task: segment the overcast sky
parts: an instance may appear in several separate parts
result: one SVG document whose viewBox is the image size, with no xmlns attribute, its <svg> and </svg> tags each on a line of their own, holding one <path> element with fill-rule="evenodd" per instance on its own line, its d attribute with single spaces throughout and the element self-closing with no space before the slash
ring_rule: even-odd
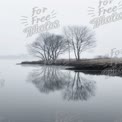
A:
<svg viewBox="0 0 122 122">
<path fill-rule="evenodd" d="M 88 7 L 96 7 L 99 0 L 49 0 L 2 0 L 0 2 L 0 51 L 0 55 L 14 55 L 25 54 L 27 53 L 26 46 L 26 45 L 30 43 L 36 38 L 37 34 L 31 37 L 26 38 L 26 34 L 24 33 L 23 32 L 24 27 L 21 23 L 21 16 L 31 16 L 32 10 L 32 8 L 37 7 L 41 8 L 45 7 L 49 9 L 50 10 L 55 10 L 57 14 L 57 18 L 60 22 L 60 27 L 55 30 L 53 31 L 60 34 L 62 31 L 63 26 L 70 25 L 86 25 L 90 27 L 96 34 L 97 46 L 93 51 L 91 50 L 86 53 L 86 51 L 83 55 L 83 57 L 90 57 L 98 55 L 109 54 L 112 48 L 121 49 L 122 49 L 122 20 L 104 25 L 103 25 L 96 29 L 93 29 L 93 27 L 89 22 L 91 18 L 89 17 L 88 12 Z M 119 0 L 114 0 L 117 1 L 121 1 Z M 116 4 L 116 3 L 117 2 L 113 3 Z"/>
</svg>

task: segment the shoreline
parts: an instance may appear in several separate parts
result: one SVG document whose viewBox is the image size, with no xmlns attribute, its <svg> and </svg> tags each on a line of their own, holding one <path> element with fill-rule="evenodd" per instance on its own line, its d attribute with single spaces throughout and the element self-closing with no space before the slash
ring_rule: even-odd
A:
<svg viewBox="0 0 122 122">
<path fill-rule="evenodd" d="M 103 70 L 108 68 L 112 68 L 114 66 L 119 67 L 117 68 L 122 67 L 122 59 L 106 59 L 102 58 L 104 59 L 84 59 L 77 61 L 73 59 L 70 60 L 70 61 L 66 59 L 61 59 L 56 61 L 56 63 L 46 64 L 42 61 L 25 61 L 18 64 L 21 65 L 42 65 L 40 66 L 44 65 L 51 66 L 51 65 L 58 66 L 69 66 L 73 68 L 68 68 L 66 69 L 73 70 Z"/>
</svg>

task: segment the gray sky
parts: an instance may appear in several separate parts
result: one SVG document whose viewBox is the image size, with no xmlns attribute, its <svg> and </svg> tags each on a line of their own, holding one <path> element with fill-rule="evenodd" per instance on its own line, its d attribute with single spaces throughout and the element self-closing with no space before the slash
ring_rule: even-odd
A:
<svg viewBox="0 0 122 122">
<path fill-rule="evenodd" d="M 96 7 L 98 2 L 98 0 L 60 0 L 62 1 L 54 0 L 19 0 L 21 1 L 13 0 L 9 0 L 11 1 L 5 0 L 1 0 L 0 3 L 0 17 L 1 15 L 0 22 L 0 55 L 6 55 L 23 54 L 27 53 L 26 47 L 27 46 L 25 45 L 30 43 L 35 39 L 37 35 L 27 38 L 26 39 L 26 34 L 22 32 L 24 28 L 24 27 L 21 23 L 20 18 L 21 20 L 21 16 L 31 16 L 32 10 L 32 8 L 36 6 L 40 8 L 46 7 L 47 8 L 51 10 L 55 10 L 57 14 L 57 18 L 60 22 L 60 28 L 59 28 L 53 31 L 59 34 L 62 30 L 62 27 L 68 25 L 86 25 L 92 28 L 92 26 L 89 22 L 91 18 L 88 15 L 88 7 Z M 119 21 L 101 26 L 97 29 L 93 29 L 96 33 L 97 47 L 93 49 L 95 50 L 93 51 L 88 51 L 83 54 L 83 57 L 90 57 L 98 55 L 109 54 L 112 48 L 121 49 L 122 49 L 122 33 L 121 35 L 122 29 L 122 20 Z M 121 0 L 117 0 L 115 1 L 119 1 Z M 117 2 L 113 3 L 116 4 L 116 3 Z"/>
</svg>

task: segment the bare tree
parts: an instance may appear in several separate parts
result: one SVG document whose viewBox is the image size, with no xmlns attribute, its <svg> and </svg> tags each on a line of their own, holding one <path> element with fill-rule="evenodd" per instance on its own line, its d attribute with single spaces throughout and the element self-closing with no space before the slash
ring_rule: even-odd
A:
<svg viewBox="0 0 122 122">
<path fill-rule="evenodd" d="M 67 49 L 67 41 L 62 37 L 64 36 L 51 34 L 50 33 L 46 33 L 44 34 L 40 34 L 38 38 L 37 38 L 35 42 L 34 42 L 30 45 L 29 46 L 29 50 L 31 53 L 32 54 L 37 57 L 41 58 L 41 60 L 45 61 L 47 63 L 55 63 L 59 56 L 64 53 Z"/>
<path fill-rule="evenodd" d="M 75 57 L 76 57 L 76 60 L 80 60 L 80 56 L 82 52 L 87 50 L 88 49 L 95 47 L 95 41 L 96 43 L 95 39 L 94 34 L 91 30 L 84 26 L 79 26 L 81 27 L 77 26 L 69 26 L 64 28 L 64 33 L 66 38 L 69 45 L 69 52 L 70 54 L 70 49 L 73 49 Z"/>
</svg>

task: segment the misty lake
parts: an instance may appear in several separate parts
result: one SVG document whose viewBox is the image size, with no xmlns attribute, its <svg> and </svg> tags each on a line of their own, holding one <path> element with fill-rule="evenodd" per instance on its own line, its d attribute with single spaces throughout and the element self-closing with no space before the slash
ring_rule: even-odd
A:
<svg viewBox="0 0 122 122">
<path fill-rule="evenodd" d="M 0 60 L 0 122 L 122 122 L 122 77 L 107 77 L 103 75 L 93 75 L 81 73 L 77 73 L 73 71 L 69 71 L 64 69 L 64 67 L 38 66 L 26 66 L 16 65 L 16 63 L 22 62 L 19 60 Z"/>
</svg>

